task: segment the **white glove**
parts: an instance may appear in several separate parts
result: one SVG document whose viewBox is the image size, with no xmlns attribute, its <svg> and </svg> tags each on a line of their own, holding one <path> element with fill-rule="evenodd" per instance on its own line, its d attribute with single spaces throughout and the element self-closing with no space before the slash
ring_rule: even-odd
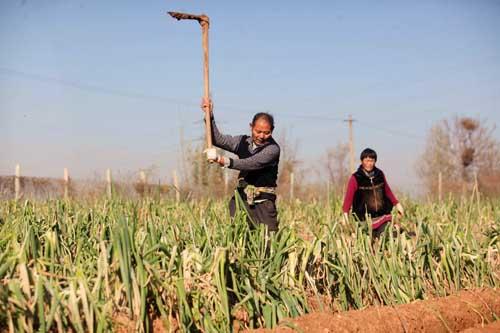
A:
<svg viewBox="0 0 500 333">
<path fill-rule="evenodd" d="M 218 161 L 218 157 L 217 152 L 215 148 L 209 148 L 204 151 L 204 152 L 206 155 L 207 160 L 210 162 L 216 162 Z"/>
<path fill-rule="evenodd" d="M 398 203 L 396 206 L 396 208 L 399 214 L 402 216 L 404 215 L 404 209 L 402 205 L 400 204 L 402 203 Z"/>
</svg>

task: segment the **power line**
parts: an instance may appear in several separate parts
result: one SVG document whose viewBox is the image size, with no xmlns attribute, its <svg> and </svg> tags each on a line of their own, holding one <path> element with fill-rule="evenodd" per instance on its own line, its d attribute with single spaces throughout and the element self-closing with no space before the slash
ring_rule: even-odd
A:
<svg viewBox="0 0 500 333">
<path fill-rule="evenodd" d="M 29 73 L 4 67 L 0 67 L 0 75 L 19 77 L 35 81 L 55 84 L 85 91 L 127 98 L 155 101 L 192 107 L 200 107 L 200 104 L 196 102 L 173 98 L 135 92 L 105 87 L 74 80 L 70 80 Z M 262 111 L 253 108 L 249 109 L 222 104 L 216 106 L 236 112 L 251 112 Z"/>
<path fill-rule="evenodd" d="M 301 115 L 295 114 L 283 113 L 278 111 L 277 113 L 285 115 L 289 117 L 306 119 L 321 120 L 334 121 L 338 122 L 342 122 L 345 120 L 344 119 L 336 117 L 325 116 L 317 115 Z"/>
<path fill-rule="evenodd" d="M 4 67 L 0 67 L 0 75 L 15 76 L 36 81 L 56 84 L 86 91 L 128 98 L 147 100 L 152 100 L 167 103 L 192 107 L 200 107 L 196 102 L 172 98 L 141 93 L 109 88 L 90 84 L 73 80 L 69 80 L 29 73 Z M 344 122 L 346 119 L 336 117 L 306 114 L 308 115 L 298 114 L 292 114 L 281 111 L 272 112 L 285 117 L 292 118 L 316 120 L 327 121 Z M 404 137 L 416 140 L 421 140 L 425 138 L 409 133 L 381 127 L 363 121 L 357 120 L 361 124 L 363 124 L 372 129 L 377 130 L 392 135 Z M 235 112 L 245 113 L 263 111 L 263 108 L 250 108 L 248 109 L 221 104 L 220 107 Z"/>
<path fill-rule="evenodd" d="M 167 103 L 192 107 L 199 107 L 199 103 L 173 98 L 153 95 L 104 87 L 86 83 L 80 81 L 63 79 L 47 76 L 38 75 L 4 67 L 0 67 L 0 75 L 21 77 L 27 79 L 41 82 L 50 83 L 96 93 L 119 96 L 120 97 L 145 100 L 154 100 Z M 281 111 L 271 112 L 285 116 L 295 118 L 314 119 L 323 120 L 344 121 L 340 118 L 310 115 L 303 115 L 291 114 Z M 225 104 L 217 104 L 216 107 L 220 107 L 229 111 L 244 113 L 267 111 L 265 108 L 243 108 Z"/>
<path fill-rule="evenodd" d="M 425 137 L 413 134 L 405 131 L 405 132 L 392 129 L 383 127 L 376 125 L 375 126 L 371 123 L 370 123 L 363 121 L 357 120 L 359 123 L 365 125 L 365 126 L 378 131 L 395 136 L 399 136 L 415 140 L 419 140 L 420 141 L 425 139 Z"/>
<path fill-rule="evenodd" d="M 410 139 L 419 140 L 419 141 L 425 139 L 424 137 L 407 132 L 399 131 L 396 130 L 372 125 L 374 124 L 366 122 L 358 119 L 352 120 L 372 129 L 376 130 L 395 136 L 400 136 L 405 137 Z M 320 120 L 325 121 L 334 121 L 343 122 L 350 121 L 347 119 L 327 116 L 311 115 L 293 115 L 288 114 L 288 116 L 299 118 L 308 119 Z"/>
<path fill-rule="evenodd" d="M 63 79 L 23 72 L 3 67 L 0 67 L 0 74 L 10 76 L 17 76 L 36 81 L 57 84 L 63 86 L 65 86 L 87 91 L 129 98 L 147 100 L 154 100 L 181 105 L 192 106 L 197 105 L 193 102 L 190 102 L 177 99 L 163 97 L 127 91 L 99 86 L 72 80 Z"/>
</svg>

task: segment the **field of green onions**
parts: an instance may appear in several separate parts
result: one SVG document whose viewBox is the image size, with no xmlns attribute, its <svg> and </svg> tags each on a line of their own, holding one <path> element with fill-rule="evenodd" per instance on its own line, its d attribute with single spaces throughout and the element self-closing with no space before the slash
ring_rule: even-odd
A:
<svg viewBox="0 0 500 333">
<path fill-rule="evenodd" d="M 157 322 L 167 331 L 225 332 L 244 328 L 273 327 L 283 318 L 297 316 L 326 307 L 340 310 L 355 309 L 375 304 L 398 304 L 437 295 L 443 296 L 460 289 L 478 287 L 499 287 L 499 269 L 500 201 L 452 200 L 441 204 L 405 202 L 407 217 L 398 220 L 404 231 L 397 235 L 387 231 L 378 241 L 372 238 L 368 229 L 356 222 L 342 223 L 340 201 L 322 202 L 280 202 L 280 232 L 268 235 L 263 228 L 249 229 L 242 211 L 231 223 L 225 201 L 177 203 L 170 201 L 147 199 L 139 200 L 103 199 L 87 202 L 57 200 L 41 202 L 5 201 L 0 203 L 0 332 L 101 332 L 117 330 L 123 318 L 137 331 L 158 331 Z"/>
</svg>

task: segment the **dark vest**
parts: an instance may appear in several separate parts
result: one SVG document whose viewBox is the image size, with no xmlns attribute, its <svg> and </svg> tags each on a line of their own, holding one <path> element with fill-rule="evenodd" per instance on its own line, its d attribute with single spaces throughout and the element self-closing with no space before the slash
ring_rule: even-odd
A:
<svg viewBox="0 0 500 333">
<path fill-rule="evenodd" d="M 253 185 L 257 187 L 276 187 L 277 185 L 278 166 L 277 165 L 273 166 L 270 166 L 259 170 L 240 172 L 240 178 L 244 178 L 247 183 Z"/>
<path fill-rule="evenodd" d="M 279 158 L 271 165 L 258 170 L 246 171 L 240 171 L 239 178 L 243 178 L 248 184 L 253 185 L 257 187 L 277 187 L 278 169 Z M 245 139 L 245 144 L 244 148 L 240 146 L 240 148 L 236 154 L 241 158 L 248 158 L 262 150 L 265 146 L 270 145 L 277 145 L 277 144 L 272 137 L 269 142 L 260 147 L 258 147 L 252 152 L 250 152 L 251 148 L 252 142 L 251 138 L 246 136 Z"/>
<path fill-rule="evenodd" d="M 359 220 L 365 220 L 365 215 L 368 214 L 373 218 L 391 213 L 393 206 L 391 202 L 385 193 L 385 180 L 383 172 L 376 167 L 371 178 L 363 170 L 361 165 L 353 175 L 357 179 L 358 188 L 354 196 L 353 205 L 353 212 Z"/>
</svg>

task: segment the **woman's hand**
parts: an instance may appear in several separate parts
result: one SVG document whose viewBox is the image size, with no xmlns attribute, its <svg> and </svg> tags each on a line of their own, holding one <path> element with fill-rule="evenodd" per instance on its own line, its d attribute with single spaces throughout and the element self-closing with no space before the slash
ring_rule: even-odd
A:
<svg viewBox="0 0 500 333">
<path fill-rule="evenodd" d="M 402 203 L 398 203 L 396 206 L 396 208 L 400 216 L 404 216 L 404 209 L 402 205 L 400 204 Z"/>
</svg>

